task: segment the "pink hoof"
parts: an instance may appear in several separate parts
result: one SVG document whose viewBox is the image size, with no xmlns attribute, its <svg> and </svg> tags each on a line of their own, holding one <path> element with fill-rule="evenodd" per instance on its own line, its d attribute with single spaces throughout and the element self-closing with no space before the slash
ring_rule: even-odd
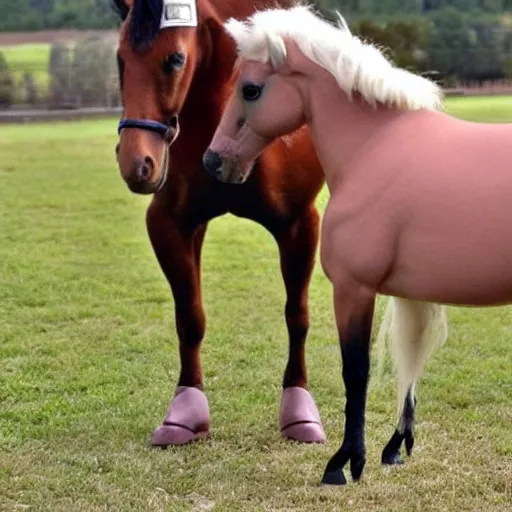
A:
<svg viewBox="0 0 512 512">
<path fill-rule="evenodd" d="M 312 397 L 308 391 L 300 387 L 290 387 L 283 390 L 280 412 L 280 426 L 283 437 L 301 442 L 310 443 L 321 443 L 325 442 L 326 438 L 318 410 Z"/>
<path fill-rule="evenodd" d="M 157 446 L 182 445 L 209 435 L 210 419 L 208 402 L 204 393 L 197 388 L 191 387 L 179 386 L 176 390 L 176 395 L 169 408 L 162 424 L 153 433 L 151 440 L 151 445 Z"/>
</svg>

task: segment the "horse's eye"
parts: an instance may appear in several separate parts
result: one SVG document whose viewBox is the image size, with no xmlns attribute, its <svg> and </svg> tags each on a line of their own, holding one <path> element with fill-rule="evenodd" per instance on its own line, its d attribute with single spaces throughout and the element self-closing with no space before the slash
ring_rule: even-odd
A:
<svg viewBox="0 0 512 512">
<path fill-rule="evenodd" d="M 258 85 L 252 84 L 246 84 L 242 86 L 242 94 L 245 101 L 254 101 L 258 99 L 260 97 L 262 90 L 263 87 Z"/>
<path fill-rule="evenodd" d="M 175 53 L 171 54 L 166 57 L 163 63 L 162 68 L 165 74 L 170 75 L 175 71 L 180 69 L 184 66 L 186 59 L 185 55 L 179 51 Z"/>
</svg>

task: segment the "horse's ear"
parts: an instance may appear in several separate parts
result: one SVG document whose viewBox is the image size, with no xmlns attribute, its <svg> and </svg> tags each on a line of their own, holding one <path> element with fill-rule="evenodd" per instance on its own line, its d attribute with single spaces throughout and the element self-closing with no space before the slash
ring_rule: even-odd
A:
<svg viewBox="0 0 512 512">
<path fill-rule="evenodd" d="M 111 0 L 111 4 L 113 8 L 118 14 L 120 18 L 124 21 L 128 15 L 129 11 L 133 5 L 134 0 Z"/>
</svg>

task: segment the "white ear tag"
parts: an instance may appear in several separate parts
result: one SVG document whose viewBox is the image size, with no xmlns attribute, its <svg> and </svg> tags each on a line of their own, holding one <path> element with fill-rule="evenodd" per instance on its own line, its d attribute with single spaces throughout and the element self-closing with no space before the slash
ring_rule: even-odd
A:
<svg viewBox="0 0 512 512">
<path fill-rule="evenodd" d="M 161 24 L 160 25 L 160 29 L 175 27 L 194 27 L 198 25 L 196 0 L 163 0 L 163 8 Z"/>
</svg>

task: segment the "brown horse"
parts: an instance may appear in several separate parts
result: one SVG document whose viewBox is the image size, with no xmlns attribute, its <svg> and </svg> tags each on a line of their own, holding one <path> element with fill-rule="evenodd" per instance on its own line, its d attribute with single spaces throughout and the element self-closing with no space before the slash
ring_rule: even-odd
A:
<svg viewBox="0 0 512 512">
<path fill-rule="evenodd" d="M 207 400 L 202 391 L 203 385 L 200 351 L 205 332 L 205 318 L 201 295 L 200 266 L 202 244 L 209 221 L 228 212 L 258 222 L 274 236 L 279 248 L 282 272 L 287 294 L 285 314 L 289 337 L 289 356 L 284 375 L 280 417 L 281 432 L 286 437 L 305 442 L 322 442 L 325 436 L 315 403 L 307 390 L 305 343 L 309 325 L 307 295 L 317 247 L 319 218 L 314 202 L 325 180 L 307 130 L 301 129 L 288 139 L 279 139 L 262 154 L 257 163 L 258 170 L 243 184 L 236 186 L 220 183 L 204 174 L 202 157 L 220 119 L 224 104 L 231 91 L 233 68 L 237 55 L 233 41 L 223 29 L 223 23 L 230 17 L 245 17 L 276 2 L 265 0 L 196 0 L 134 0 L 114 0 L 122 19 L 118 58 L 124 115 L 119 127 L 120 141 L 116 149 L 120 173 L 133 193 L 154 194 L 147 212 L 147 228 L 152 245 L 162 270 L 170 285 L 174 299 L 181 368 L 176 394 L 160 427 L 155 430 L 151 442 L 157 446 L 183 444 L 208 434 L 210 422 Z M 278 2 L 286 8 L 293 1 Z"/>
</svg>

